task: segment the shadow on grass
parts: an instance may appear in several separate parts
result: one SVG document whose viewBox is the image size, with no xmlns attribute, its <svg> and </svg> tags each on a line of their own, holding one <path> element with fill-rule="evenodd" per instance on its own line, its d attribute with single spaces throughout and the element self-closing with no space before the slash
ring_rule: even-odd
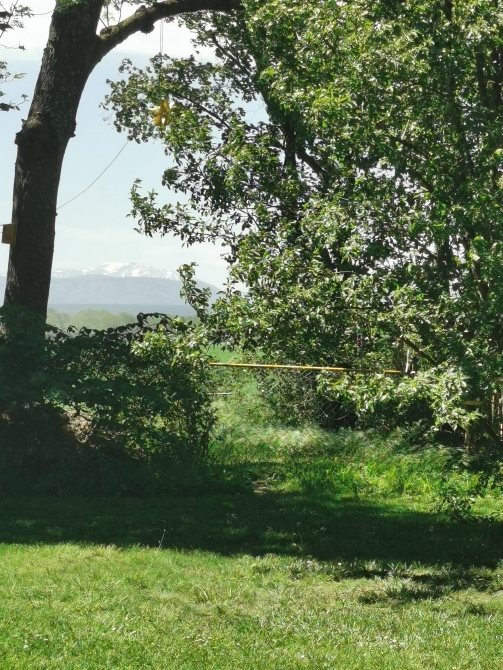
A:
<svg viewBox="0 0 503 670">
<path fill-rule="evenodd" d="M 260 556 L 271 554 L 295 557 L 311 557 L 323 561 L 343 561 L 354 566 L 353 576 L 373 576 L 382 572 L 383 566 L 418 563 L 431 566 L 449 564 L 464 568 L 482 566 L 493 567 L 503 556 L 503 523 L 484 520 L 476 523 L 451 524 L 440 521 L 434 514 L 412 510 L 396 501 L 374 500 L 344 500 L 328 494 L 304 493 L 279 493 L 252 486 L 251 479 L 241 472 L 241 485 L 236 486 L 236 478 L 213 477 L 211 487 L 201 481 L 182 487 L 176 495 L 151 498 L 132 497 L 11 497 L 0 500 L 0 542 L 22 544 L 71 542 L 115 545 L 124 547 L 135 545 L 158 547 L 162 539 L 162 548 L 209 551 L 224 555 L 248 554 Z M 364 561 L 377 561 L 375 571 L 361 566 Z"/>
</svg>

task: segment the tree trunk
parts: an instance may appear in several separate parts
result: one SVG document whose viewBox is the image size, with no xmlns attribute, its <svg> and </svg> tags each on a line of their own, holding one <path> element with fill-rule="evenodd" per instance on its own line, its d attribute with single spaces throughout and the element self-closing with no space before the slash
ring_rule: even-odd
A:
<svg viewBox="0 0 503 670">
<path fill-rule="evenodd" d="M 44 52 L 41 68 L 28 117 L 15 139 L 18 149 L 15 171 L 12 221 L 17 227 L 16 243 L 10 250 L 5 300 L 5 305 L 20 305 L 46 317 L 53 257 L 57 197 L 63 160 L 68 141 L 75 134 L 76 116 L 81 96 L 89 76 L 99 61 L 110 51 L 136 32 L 151 33 L 157 21 L 176 15 L 206 10 L 227 12 L 241 8 L 240 0 L 167 0 L 140 7 L 134 14 L 116 25 L 104 29 L 97 36 L 97 29 L 104 0 L 89 0 L 81 1 L 57 0 L 52 19 L 48 42 Z"/>
<path fill-rule="evenodd" d="M 88 77 L 99 60 L 99 39 L 96 32 L 103 0 L 90 0 L 65 6 L 58 0 L 53 16 L 48 40 L 28 117 L 15 137 L 18 151 L 15 169 L 12 222 L 17 225 L 16 243 L 10 250 L 5 300 L 5 305 L 22 305 L 46 317 L 54 244 L 57 196 L 63 160 L 68 141 L 75 133 L 77 109 Z"/>
</svg>

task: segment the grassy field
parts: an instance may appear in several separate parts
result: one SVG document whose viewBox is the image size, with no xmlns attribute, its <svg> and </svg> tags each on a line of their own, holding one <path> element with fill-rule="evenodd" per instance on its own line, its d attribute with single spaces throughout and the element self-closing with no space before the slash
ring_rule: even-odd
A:
<svg viewBox="0 0 503 670">
<path fill-rule="evenodd" d="M 280 427 L 257 402 L 227 404 L 221 400 L 209 467 L 173 475 L 163 498 L 6 498 L 0 501 L 0 669 L 59 669 L 144 668 L 190 670 L 254 670 L 312 668 L 368 669 L 503 670 L 503 538 L 501 521 L 488 515 L 503 512 L 503 500 L 497 490 L 478 500 L 473 522 L 455 523 L 435 511 L 435 502 L 450 455 L 446 449 L 411 447 L 399 433 L 385 438 L 373 433 L 329 433 L 313 426 Z M 450 484 L 469 491 L 473 477 L 451 474 Z"/>
<path fill-rule="evenodd" d="M 0 668 L 251 668 L 388 668 L 487 669 L 503 667 L 503 577 L 501 529 L 499 522 L 453 525 L 441 522 L 415 499 L 392 499 L 377 501 L 336 500 L 325 497 L 267 493 L 259 490 L 248 494 L 169 498 L 161 501 L 131 500 L 30 500 L 3 501 L 0 558 Z M 492 501 L 485 509 L 502 509 Z"/>
<path fill-rule="evenodd" d="M 226 363 L 233 362 L 239 362 L 240 356 L 234 352 L 229 351 L 225 350 L 218 346 L 211 346 L 208 350 L 210 357 L 216 362 Z"/>
</svg>

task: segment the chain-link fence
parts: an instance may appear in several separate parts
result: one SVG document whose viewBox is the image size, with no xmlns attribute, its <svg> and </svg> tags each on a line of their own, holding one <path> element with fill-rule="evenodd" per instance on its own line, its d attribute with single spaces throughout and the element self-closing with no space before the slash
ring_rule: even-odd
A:
<svg viewBox="0 0 503 670">
<path fill-rule="evenodd" d="M 283 422 L 292 424 L 310 422 L 315 423 L 324 428 L 333 428 L 352 425 L 355 419 L 353 411 L 339 401 L 331 398 L 327 392 L 327 382 L 335 376 L 352 372 L 364 372 L 360 370 L 352 370 L 344 368 L 337 368 L 283 365 L 239 364 L 216 364 L 214 364 L 214 394 L 219 400 L 220 407 L 226 403 L 241 406 L 243 412 L 253 409 Z M 389 370 L 388 373 L 399 374 L 399 371 Z"/>
<path fill-rule="evenodd" d="M 216 419 L 212 433 L 212 444 L 219 461 L 233 463 L 276 458 L 279 454 L 296 453 L 300 450 L 311 449 L 326 437 L 323 428 L 337 425 L 347 413 L 328 399 L 320 390 L 320 371 L 300 369 L 228 366 L 214 366 L 212 373 L 213 396 Z"/>
<path fill-rule="evenodd" d="M 256 425 L 280 423 L 286 425 L 315 424 L 321 428 L 331 429 L 354 426 L 357 418 L 351 404 L 345 404 L 330 392 L 330 382 L 347 373 L 389 374 L 394 376 L 405 374 L 398 370 L 376 370 L 290 365 L 275 365 L 248 363 L 213 363 L 213 393 L 221 415 L 239 414 L 244 420 L 251 419 Z M 486 426 L 492 426 L 496 435 L 503 440 L 503 377 L 500 382 L 500 392 L 492 394 L 488 400 L 467 400 L 465 404 L 468 411 L 477 411 L 485 418 Z M 471 441 L 471 428 L 467 428 L 466 440 Z"/>
</svg>

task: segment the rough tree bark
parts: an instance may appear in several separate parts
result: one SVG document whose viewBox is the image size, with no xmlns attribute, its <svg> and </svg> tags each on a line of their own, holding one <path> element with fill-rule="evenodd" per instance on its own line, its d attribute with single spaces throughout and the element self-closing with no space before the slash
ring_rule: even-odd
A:
<svg viewBox="0 0 503 670">
<path fill-rule="evenodd" d="M 92 71 L 106 54 L 136 32 L 150 33 L 158 20 L 180 14 L 204 10 L 229 11 L 241 8 L 240 0 L 169 0 L 138 9 L 131 17 L 96 34 L 104 0 L 87 0 L 83 2 L 72 2 L 57 0 L 52 19 L 49 36 L 27 120 L 23 120 L 22 129 L 15 135 L 18 152 L 15 170 L 12 222 L 18 226 L 16 243 L 10 250 L 4 305 L 20 305 L 46 317 L 50 283 L 54 244 L 57 196 L 63 160 L 68 142 L 75 134 L 77 112 L 83 90 Z"/>
</svg>

